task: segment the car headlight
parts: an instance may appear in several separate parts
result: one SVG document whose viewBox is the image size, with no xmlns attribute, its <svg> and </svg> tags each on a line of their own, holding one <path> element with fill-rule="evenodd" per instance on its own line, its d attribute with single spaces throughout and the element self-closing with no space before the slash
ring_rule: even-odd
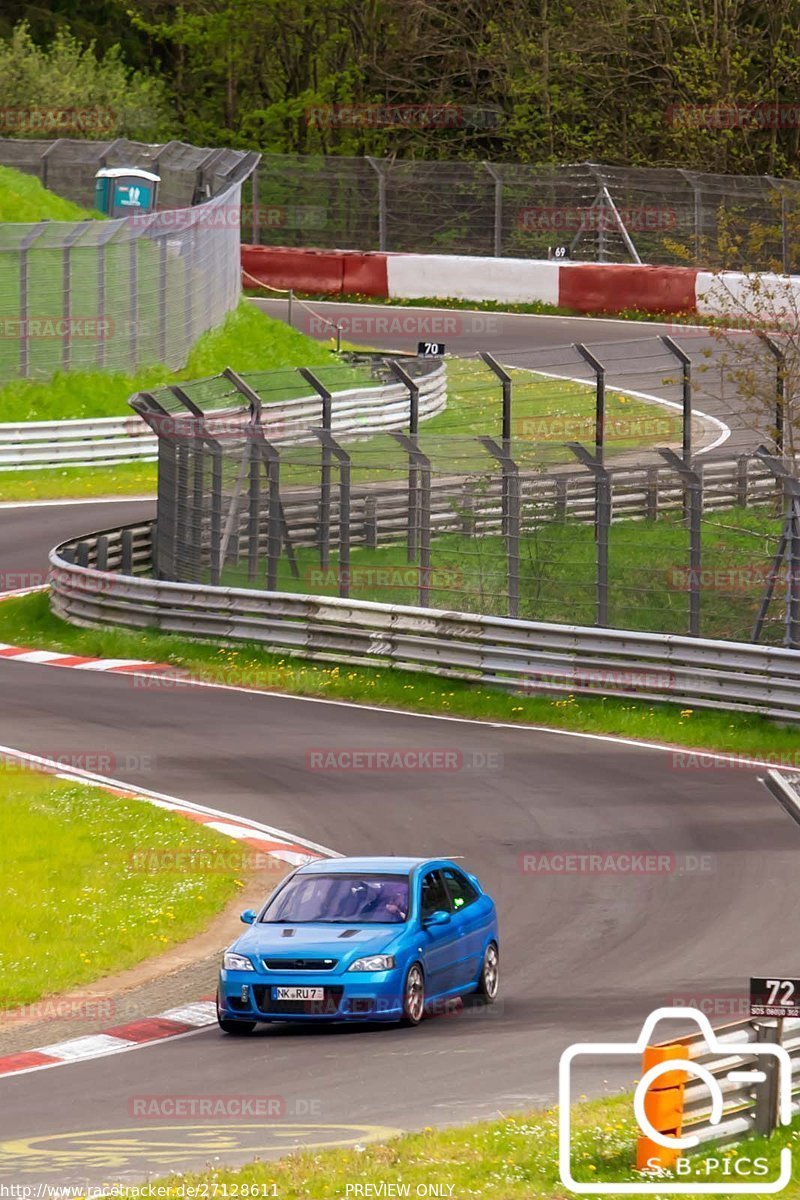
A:
<svg viewBox="0 0 800 1200">
<path fill-rule="evenodd" d="M 250 959 L 242 955 L 228 951 L 224 953 L 223 960 L 223 967 L 227 970 L 235 970 L 252 971 L 255 969 Z"/>
<path fill-rule="evenodd" d="M 369 972 L 384 971 L 393 969 L 396 965 L 394 956 L 390 955 L 374 955 L 355 960 L 348 968 L 349 971 L 365 971 Z"/>
</svg>

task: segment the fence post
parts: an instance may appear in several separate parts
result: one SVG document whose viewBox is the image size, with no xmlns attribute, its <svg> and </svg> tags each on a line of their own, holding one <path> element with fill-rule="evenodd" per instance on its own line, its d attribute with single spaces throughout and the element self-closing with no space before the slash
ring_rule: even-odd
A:
<svg viewBox="0 0 800 1200">
<path fill-rule="evenodd" d="M 786 359 L 784 349 L 771 337 L 762 331 L 758 331 L 758 335 L 775 359 L 776 365 L 775 388 L 775 425 L 776 435 L 775 440 L 777 455 L 783 455 L 784 449 L 785 395 L 786 373 L 785 365 Z"/>
<path fill-rule="evenodd" d="M 501 434 L 504 453 L 509 454 L 509 445 L 512 435 L 512 421 L 513 383 L 511 375 L 502 367 L 490 353 L 481 351 L 480 356 L 483 361 L 500 381 L 502 388 L 502 411 Z"/>
<path fill-rule="evenodd" d="M 408 452 L 410 471 L 412 465 L 419 483 L 413 509 L 409 504 L 409 538 L 411 531 L 412 521 L 416 528 L 416 541 L 419 559 L 418 578 L 418 603 L 420 607 L 428 607 L 430 597 L 431 507 L 431 461 L 417 446 L 415 440 L 404 434 L 395 432 L 389 434 Z"/>
<path fill-rule="evenodd" d="M 503 192 L 503 176 L 494 164 L 484 160 L 482 164 L 494 181 L 494 224 L 493 249 L 495 257 L 501 257 L 502 253 Z"/>
<path fill-rule="evenodd" d="M 158 239 L 159 275 L 159 290 L 158 303 L 159 325 L 159 356 L 162 363 L 167 362 L 167 241 L 165 232 Z"/>
<path fill-rule="evenodd" d="M 389 359 L 386 363 L 390 370 L 401 383 L 407 388 L 409 395 L 409 427 L 408 431 L 411 436 L 415 436 L 418 432 L 419 418 L 419 386 L 416 382 L 404 369 L 398 361 Z"/>
<path fill-rule="evenodd" d="M 378 250 L 387 251 L 387 212 L 386 189 L 386 174 L 389 164 L 370 156 L 366 156 L 366 160 L 376 173 L 378 180 L 378 219 L 379 241 Z"/>
<path fill-rule="evenodd" d="M 679 475 L 683 483 L 685 491 L 684 509 L 689 529 L 690 552 L 689 581 L 689 636 L 700 637 L 700 586 L 702 551 L 701 538 L 701 528 L 703 497 L 702 475 L 692 469 L 671 450 L 667 448 L 660 448 L 658 452 L 664 459 Z"/>
<path fill-rule="evenodd" d="M 21 335 L 19 340 L 20 352 L 20 375 L 24 378 L 29 375 L 30 369 L 29 336 L 28 328 L 29 308 L 29 267 L 28 252 L 33 243 L 44 231 L 47 225 L 47 221 L 40 221 L 28 230 L 19 244 L 19 282 Z"/>
<path fill-rule="evenodd" d="M 131 314 L 130 325 L 130 356 L 131 366 L 134 370 L 139 366 L 138 345 L 138 318 L 139 314 L 138 291 L 138 246 L 139 234 L 134 232 L 131 236 L 129 254 L 129 289 Z"/>
<path fill-rule="evenodd" d="M 409 433 L 413 438 L 418 434 L 419 418 L 419 386 L 396 360 L 387 360 L 387 364 L 395 376 L 407 387 L 409 394 Z M 407 539 L 407 560 L 410 564 L 416 561 L 416 522 L 410 522 Z M 418 481 L 416 467 L 409 458 L 408 485 L 408 493 L 410 500 L 417 497 Z"/>
<path fill-rule="evenodd" d="M 603 466 L 605 439 L 605 368 L 586 346 L 582 343 L 573 343 L 574 348 L 592 369 L 595 373 L 596 387 L 595 424 L 595 456 L 599 465 Z"/>
<path fill-rule="evenodd" d="M 579 461 L 594 474 L 596 502 L 595 507 L 596 575 L 596 625 L 602 627 L 608 626 L 609 595 L 608 574 L 609 559 L 608 554 L 609 530 L 611 519 L 611 485 L 610 474 L 603 464 L 601 455 L 593 455 L 579 443 L 569 442 L 567 446 Z"/>
<path fill-rule="evenodd" d="M 506 542 L 507 566 L 507 593 L 508 615 L 512 619 L 519 615 L 519 547 L 520 525 L 520 502 L 519 469 L 506 450 L 502 448 L 491 438 L 483 436 L 478 439 L 483 446 L 501 465 L 503 489 L 502 527 Z"/>
<path fill-rule="evenodd" d="M 800 649 L 800 482 L 795 478 L 782 460 L 770 454 L 766 447 L 760 446 L 755 453 L 782 485 L 786 501 L 786 520 L 779 550 L 774 560 L 757 624 L 758 630 L 765 616 L 771 595 L 770 580 L 773 586 L 780 564 L 780 550 L 785 548 L 787 561 L 786 624 L 784 645 L 792 649 Z"/>
<path fill-rule="evenodd" d="M 764 1055 L 761 1063 L 766 1077 L 763 1081 L 755 1084 L 755 1104 L 753 1132 L 768 1137 L 778 1127 L 779 1107 L 779 1063 L 773 1055 Z M 757 1044 L 779 1044 L 781 1031 L 778 1024 L 772 1025 L 755 1024 Z"/>
<path fill-rule="evenodd" d="M 62 314 L 65 324 L 65 331 L 62 342 L 62 366 L 65 370 L 69 369 L 71 354 L 71 332 L 70 328 L 71 308 L 71 264 L 72 246 L 82 235 L 90 224 L 94 223 L 87 219 L 76 224 L 65 237 L 62 246 Z"/>
<path fill-rule="evenodd" d="M 685 466 L 691 467 L 692 461 L 692 367 L 690 356 L 668 335 L 660 335 L 660 340 L 673 356 L 681 363 L 682 375 L 682 457 Z"/>
<path fill-rule="evenodd" d="M 330 557 L 330 517 L 331 495 L 331 447 L 323 441 L 322 445 L 318 535 L 320 558 L 320 566 L 323 571 L 328 570 Z M 300 367 L 298 372 L 312 387 L 322 399 L 322 430 L 330 434 L 332 426 L 332 394 L 308 368 Z"/>
<path fill-rule="evenodd" d="M 339 529 L 338 580 L 338 595 L 346 599 L 350 594 L 350 555 L 351 533 L 351 459 L 345 450 L 335 441 L 330 433 L 323 430 L 315 429 L 311 431 L 335 457 L 339 464 Z"/>
<path fill-rule="evenodd" d="M 253 170 L 250 177 L 251 183 L 251 204 L 252 208 L 251 229 L 252 242 L 255 246 L 260 244 L 260 225 L 258 164 Z"/>
<path fill-rule="evenodd" d="M 133 575 L 133 531 L 130 529 L 123 529 L 121 534 L 120 551 L 120 573 L 124 575 Z"/>
</svg>

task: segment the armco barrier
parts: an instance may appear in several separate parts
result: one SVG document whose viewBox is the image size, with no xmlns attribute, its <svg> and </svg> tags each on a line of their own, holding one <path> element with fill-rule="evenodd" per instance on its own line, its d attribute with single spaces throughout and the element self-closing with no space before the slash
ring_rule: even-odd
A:
<svg viewBox="0 0 800 1200">
<path fill-rule="evenodd" d="M 647 1048 L 642 1065 L 642 1074 L 657 1062 L 661 1053 L 667 1059 L 679 1056 L 710 1071 L 721 1089 L 723 1101 L 722 1119 L 718 1122 L 711 1123 L 711 1093 L 706 1082 L 686 1072 L 686 1080 L 680 1086 L 680 1136 L 695 1135 L 700 1144 L 713 1143 L 724 1144 L 757 1134 L 767 1135 L 777 1127 L 773 1071 L 778 1065 L 773 1056 L 761 1055 L 761 1062 L 749 1047 L 769 1042 L 782 1044 L 791 1061 L 791 1106 L 793 1115 L 800 1112 L 800 1018 L 786 1018 L 779 1029 L 771 1022 L 747 1019 L 713 1030 L 717 1047 L 709 1046 L 701 1032 L 671 1039 L 669 1044 Z M 660 1166 L 669 1167 L 677 1155 L 640 1138 L 636 1165 L 642 1170 L 650 1159 L 660 1161 Z M 730 1072 L 751 1074 L 756 1066 L 765 1069 L 766 1078 L 729 1079 Z M 662 1131 L 671 1134 L 677 1131 L 664 1126 Z"/>
<path fill-rule="evenodd" d="M 759 293 L 752 282 L 755 277 L 733 272 L 709 273 L 694 268 L 617 264 L 567 263 L 551 260 L 412 254 L 391 254 L 241 246 L 245 287 L 257 282 L 270 287 L 334 295 L 357 294 L 393 299 L 453 299 L 510 303 L 540 302 L 585 313 L 612 313 L 631 309 L 658 314 L 683 313 L 689 314 L 745 316 L 766 325 L 782 312 L 795 320 L 800 309 L 800 277 L 767 275 L 757 276 L 764 286 Z"/>
<path fill-rule="evenodd" d="M 800 651 L 732 642 L 536 622 L 325 597 L 172 583 L 94 567 L 124 558 L 121 546 L 128 533 L 120 529 L 70 540 L 51 551 L 51 605 L 57 616 L 80 626 L 145 628 L 220 641 L 254 641 L 271 651 L 325 662 L 395 667 L 481 683 L 530 694 L 597 693 L 733 711 L 755 712 L 784 720 L 800 721 Z"/>
<path fill-rule="evenodd" d="M 0 470 L 41 469 L 156 460 L 158 452 L 157 439 L 141 418 L 135 417 L 24 423 L 0 425 Z M 339 435 L 357 434 L 364 435 L 389 430 L 402 430 L 408 425 L 408 391 L 400 382 L 338 392 L 332 396 L 332 430 Z M 315 440 L 308 430 L 319 414 L 320 398 L 313 394 L 264 406 L 266 427 L 278 430 L 273 434 L 275 442 L 289 444 Z M 447 402 L 447 377 L 444 362 L 439 362 L 419 383 L 419 420 L 424 421 L 444 410 Z"/>
</svg>

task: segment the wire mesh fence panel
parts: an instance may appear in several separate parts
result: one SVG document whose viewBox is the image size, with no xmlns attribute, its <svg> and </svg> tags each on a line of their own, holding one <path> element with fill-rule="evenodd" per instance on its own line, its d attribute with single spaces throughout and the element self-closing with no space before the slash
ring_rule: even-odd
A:
<svg viewBox="0 0 800 1200">
<path fill-rule="evenodd" d="M 787 272 L 798 269 L 797 229 L 800 183 L 763 176 L 723 176 L 670 168 L 613 167 L 599 164 L 540 165 L 355 158 L 264 154 L 256 186 L 258 219 L 245 227 L 245 237 L 269 245 L 335 247 L 360 249 L 543 258 L 556 246 L 565 246 L 575 259 L 603 262 L 643 262 L 759 270 L 776 264 Z"/>
<path fill-rule="evenodd" d="M 654 338 L 650 365 L 645 342 L 640 367 L 650 390 L 630 394 L 613 384 L 630 348 L 626 342 L 604 346 L 605 366 L 576 346 L 531 353 L 531 367 L 499 368 L 490 356 L 440 362 L 421 359 L 342 361 L 329 367 L 223 376 L 145 394 L 138 407 L 169 446 L 162 445 L 156 554 L 160 578 L 394 603 L 449 611 L 793 645 L 800 640 L 800 524 L 788 520 L 796 481 L 782 461 L 757 453 L 696 455 L 692 449 L 712 447 L 719 430 L 692 409 L 692 356 L 677 360 L 673 349 Z"/>
<path fill-rule="evenodd" d="M 199 334 L 217 325 L 238 303 L 241 287 L 238 263 L 239 227 L 228 215 L 238 212 L 241 186 L 238 182 L 219 195 L 196 207 L 129 218 L 0 226 L 0 379 L 46 378 L 58 370 L 106 369 L 125 372 L 158 362 L 174 369 L 182 365 Z"/>
<path fill-rule="evenodd" d="M 161 175 L 158 211 L 107 220 L 94 211 L 83 221 L 0 224 L 0 382 L 16 378 L 47 378 L 58 370 L 127 370 L 158 363 L 174 368 L 183 365 L 194 342 L 206 330 L 219 324 L 238 303 L 241 290 L 239 262 L 241 185 L 259 156 L 236 151 L 212 151 L 176 143 L 150 147 L 120 139 L 110 144 L 64 140 L 50 143 L 0 138 L 0 161 L 38 176 L 45 185 L 91 210 L 94 202 L 94 177 L 99 166 L 145 167 Z"/>
</svg>

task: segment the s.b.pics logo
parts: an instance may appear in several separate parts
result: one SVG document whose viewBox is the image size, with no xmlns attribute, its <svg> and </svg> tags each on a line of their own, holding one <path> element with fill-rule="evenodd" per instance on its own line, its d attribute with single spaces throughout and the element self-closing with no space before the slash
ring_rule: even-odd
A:
<svg viewBox="0 0 800 1200">
<path fill-rule="evenodd" d="M 741 1152 L 731 1159 L 715 1153 L 714 1139 L 730 1135 L 731 1106 L 736 1096 L 764 1089 L 773 1097 L 778 1125 L 788 1125 L 791 1119 L 791 1062 L 788 1052 L 778 1043 L 748 1041 L 746 1031 L 719 1038 L 705 1015 L 694 1008 L 658 1008 L 647 1018 L 637 1041 L 629 1043 L 579 1043 L 568 1047 L 561 1056 L 559 1068 L 559 1167 L 562 1184 L 575 1194 L 593 1195 L 608 1194 L 772 1194 L 782 1191 L 792 1179 L 792 1160 L 789 1146 L 780 1150 L 777 1171 L 766 1157 L 749 1157 Z M 600 1162 L 591 1164 L 592 1176 L 586 1179 L 574 1152 L 571 1120 L 572 1082 L 577 1067 L 601 1067 L 611 1058 L 631 1057 L 637 1075 L 644 1059 L 644 1070 L 634 1092 L 633 1111 L 640 1132 L 636 1164 L 631 1164 L 631 1180 L 602 1179 Z M 653 1030 L 661 1020 L 695 1021 L 701 1039 L 682 1039 L 671 1044 L 654 1045 Z M 684 1091 L 691 1086 L 693 1093 L 703 1094 L 704 1120 L 684 1121 Z M 685 1155 L 703 1144 L 705 1152 Z"/>
</svg>

